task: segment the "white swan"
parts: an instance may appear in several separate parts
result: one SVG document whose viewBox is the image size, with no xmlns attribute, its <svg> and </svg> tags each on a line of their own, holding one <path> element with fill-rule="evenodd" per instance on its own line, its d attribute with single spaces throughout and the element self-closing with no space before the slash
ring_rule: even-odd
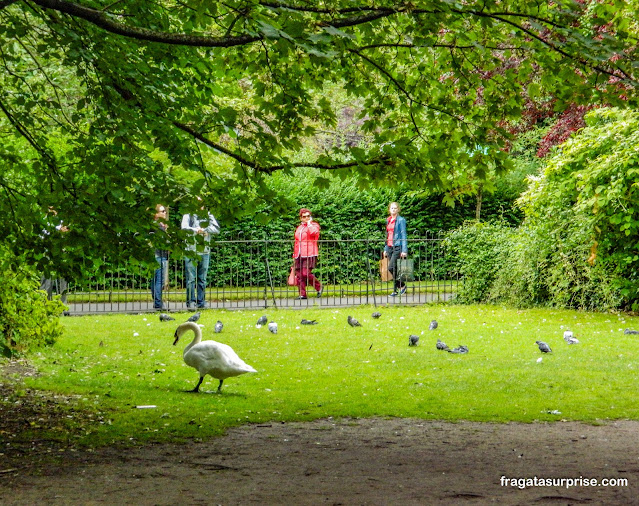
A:
<svg viewBox="0 0 639 506">
<path fill-rule="evenodd" d="M 202 382 L 207 374 L 219 380 L 218 392 L 220 392 L 223 382 L 226 378 L 257 371 L 240 359 L 230 346 L 210 340 L 201 341 L 202 333 L 199 325 L 193 322 L 187 322 L 179 325 L 174 334 L 175 340 L 173 344 L 177 344 L 181 336 L 191 329 L 195 334 L 192 342 L 185 347 L 183 354 L 184 362 L 199 371 L 200 377 L 199 382 L 191 392 L 197 393 Z"/>
</svg>

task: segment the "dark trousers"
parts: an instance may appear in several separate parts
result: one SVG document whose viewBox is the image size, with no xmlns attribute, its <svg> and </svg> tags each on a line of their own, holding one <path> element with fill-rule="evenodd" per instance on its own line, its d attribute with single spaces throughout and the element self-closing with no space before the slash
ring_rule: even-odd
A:
<svg viewBox="0 0 639 506">
<path fill-rule="evenodd" d="M 401 246 L 395 246 L 391 247 L 387 245 L 385 247 L 386 256 L 389 258 L 388 267 L 389 272 L 393 275 L 394 283 L 394 291 L 397 292 L 406 285 L 396 276 L 397 268 L 397 262 L 400 257 L 401 253 Z"/>
<path fill-rule="evenodd" d="M 321 290 L 321 283 L 312 273 L 312 269 L 315 268 L 317 261 L 317 257 L 299 257 L 295 259 L 295 268 L 300 296 L 306 296 L 306 286 L 311 283 L 318 292 Z"/>
<path fill-rule="evenodd" d="M 67 281 L 63 278 L 50 279 L 42 276 L 41 281 L 40 290 L 46 291 L 48 300 L 52 300 L 54 290 L 55 288 L 56 293 L 61 296 L 61 301 L 65 304 L 67 303 L 68 285 Z"/>
<path fill-rule="evenodd" d="M 154 301 L 154 309 L 163 309 L 162 296 L 162 289 L 164 282 L 164 276 L 167 271 L 168 267 L 168 259 L 164 258 L 160 256 L 156 255 L 156 260 L 158 263 L 159 267 L 155 270 L 151 286 L 151 291 Z"/>
</svg>

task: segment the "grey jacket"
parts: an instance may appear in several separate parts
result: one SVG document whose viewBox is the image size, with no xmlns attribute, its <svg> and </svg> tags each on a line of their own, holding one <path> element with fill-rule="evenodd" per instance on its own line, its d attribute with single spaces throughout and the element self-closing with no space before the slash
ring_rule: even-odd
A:
<svg viewBox="0 0 639 506">
<path fill-rule="evenodd" d="M 188 251 L 196 251 L 200 254 L 206 254 L 210 252 L 210 246 L 211 234 L 220 234 L 220 227 L 217 221 L 213 215 L 209 213 L 207 218 L 200 218 L 195 214 L 186 214 L 182 216 L 181 229 L 186 230 L 190 230 L 194 236 L 194 240 L 188 242 L 185 249 Z M 196 237 L 198 229 L 204 229 L 204 246 L 198 244 Z"/>
</svg>

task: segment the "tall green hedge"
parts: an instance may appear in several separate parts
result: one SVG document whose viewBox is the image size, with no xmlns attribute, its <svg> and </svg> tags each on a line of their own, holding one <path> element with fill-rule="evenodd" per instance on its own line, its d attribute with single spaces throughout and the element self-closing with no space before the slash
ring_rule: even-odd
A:
<svg viewBox="0 0 639 506">
<path fill-rule="evenodd" d="M 287 211 L 276 213 L 267 205 L 248 214 L 221 222 L 223 233 L 222 238 L 234 237 L 287 239 L 292 237 L 295 227 L 299 224 L 298 211 L 302 206 L 312 209 L 314 217 L 322 226 L 322 237 L 331 239 L 350 238 L 383 237 L 389 202 L 398 201 L 402 208 L 401 214 L 407 219 L 408 234 L 414 236 L 430 231 L 450 230 L 475 217 L 476 197 L 468 196 L 459 201 L 452 207 L 442 203 L 443 195 L 425 195 L 410 186 L 408 182 L 392 188 L 365 187 L 355 178 L 341 179 L 334 177 L 326 188 L 313 187 L 311 170 L 297 172 L 294 176 L 275 174 L 268 182 L 270 188 L 279 197 L 281 206 Z M 484 194 L 482 205 L 482 220 L 489 221 L 501 219 L 515 226 L 521 222 L 523 215 L 512 203 L 519 195 L 519 187 L 514 190 L 509 185 L 497 185 L 496 192 Z M 178 227 L 181 212 L 180 208 L 173 216 L 174 223 Z"/>
<path fill-rule="evenodd" d="M 341 179 L 333 178 L 327 188 L 313 187 L 310 171 L 299 171 L 295 176 L 275 175 L 269 181 L 270 188 L 281 198 L 280 205 L 289 210 L 284 214 L 273 215 L 269 206 L 255 211 L 259 216 L 243 216 L 231 221 L 222 222 L 222 231 L 218 239 L 264 239 L 268 241 L 292 241 L 295 228 L 300 224 L 298 212 L 301 207 L 312 209 L 314 219 L 321 224 L 321 239 L 339 241 L 339 254 L 343 264 L 328 272 L 320 271 L 330 266 L 320 264 L 318 272 L 340 283 L 348 283 L 365 279 L 368 271 L 367 259 L 374 263 L 380 258 L 385 237 L 385 229 L 389 203 L 396 200 L 401 206 L 401 215 L 406 218 L 409 238 L 414 239 L 438 232 L 452 229 L 475 216 L 476 198 L 471 196 L 451 207 L 442 202 L 442 196 L 419 194 L 407 183 L 394 188 L 364 187 L 354 178 Z M 251 271 L 256 277 L 254 282 L 263 284 L 268 274 L 263 270 L 264 260 L 253 252 L 238 245 L 219 252 L 211 263 L 209 273 L 209 283 L 214 286 L 234 284 L 228 273 Z M 489 219 L 499 219 L 514 225 L 521 221 L 521 212 L 512 205 L 518 195 L 509 185 L 501 185 L 494 194 L 485 194 L 482 206 L 482 215 Z M 289 268 L 292 243 L 284 246 L 288 250 L 283 258 L 274 251 L 282 244 L 273 242 L 269 262 L 272 277 L 280 279 Z M 362 251 L 362 244 L 347 243 L 348 239 L 371 239 L 370 244 Z M 444 267 L 417 262 L 425 268 L 440 270 Z M 437 272 L 418 273 L 422 277 L 445 274 Z"/>
</svg>

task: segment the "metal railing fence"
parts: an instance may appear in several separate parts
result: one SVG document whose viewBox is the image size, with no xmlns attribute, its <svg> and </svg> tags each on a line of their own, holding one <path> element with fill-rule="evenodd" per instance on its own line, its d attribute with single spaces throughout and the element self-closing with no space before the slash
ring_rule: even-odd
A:
<svg viewBox="0 0 639 506">
<path fill-rule="evenodd" d="M 206 291 L 206 300 L 210 308 L 238 309 L 243 308 L 334 306 L 373 304 L 419 304 L 449 300 L 455 293 L 458 281 L 453 262 L 443 251 L 441 234 L 426 234 L 420 237 L 409 239 L 409 257 L 414 263 L 414 280 L 407 283 L 407 293 L 391 298 L 393 283 L 380 281 L 379 263 L 384 245 L 379 239 L 327 239 L 319 241 L 319 260 L 313 273 L 324 286 L 323 296 L 317 299 L 314 288 L 308 286 L 308 300 L 298 300 L 298 287 L 286 285 L 293 261 L 292 257 L 293 241 L 281 239 L 241 239 L 219 240 L 212 244 Z M 154 310 L 150 288 L 155 268 L 130 265 L 110 265 L 106 262 L 101 270 L 86 281 L 75 283 L 70 279 L 67 300 L 71 314 L 110 312 L 138 312 Z M 186 310 L 184 259 L 173 256 L 170 260 L 162 296 L 164 309 L 168 311 Z"/>
</svg>

